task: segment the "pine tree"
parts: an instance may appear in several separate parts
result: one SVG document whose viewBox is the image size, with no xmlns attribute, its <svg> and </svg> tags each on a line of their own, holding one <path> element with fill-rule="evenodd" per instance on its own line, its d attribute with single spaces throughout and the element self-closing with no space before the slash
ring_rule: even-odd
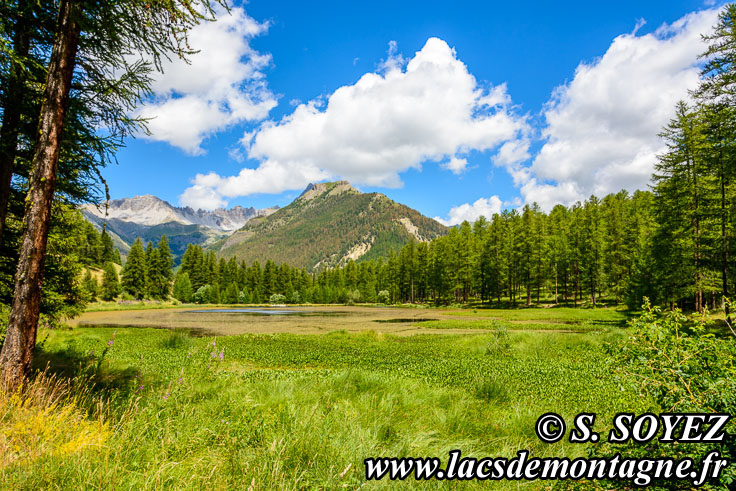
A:
<svg viewBox="0 0 736 491">
<path fill-rule="evenodd" d="M 122 270 L 122 277 L 121 281 L 124 291 L 138 299 L 143 299 L 146 295 L 146 253 L 143 247 L 142 241 L 139 236 L 132 245 L 125 264 Z"/>
<path fill-rule="evenodd" d="M 168 298 L 170 292 L 171 286 L 173 259 L 166 236 L 162 235 L 156 248 L 155 249 L 149 241 L 149 250 L 147 250 L 147 289 L 150 296 L 156 299 L 164 299 Z"/>
<path fill-rule="evenodd" d="M 107 261 L 103 268 L 102 289 L 101 296 L 103 300 L 110 301 L 114 300 L 121 292 L 121 287 L 115 267 L 112 261 Z"/>
<path fill-rule="evenodd" d="M 695 310 L 702 311 L 703 301 L 704 280 L 708 277 L 705 259 L 708 255 L 704 246 L 710 233 L 707 229 L 708 222 L 704 219 L 708 205 L 704 198 L 708 193 L 709 179 L 702 158 L 702 132 L 695 113 L 683 101 L 677 105 L 675 116 L 661 134 L 667 145 L 668 151 L 661 156 L 655 167 L 654 176 L 658 230 L 654 239 L 660 288 L 666 297 L 662 299 L 674 303 L 688 297 L 694 298 Z"/>
<path fill-rule="evenodd" d="M 602 254 L 603 244 L 603 236 L 599 213 L 599 207 L 600 201 L 596 196 L 592 196 L 584 203 L 582 215 L 583 221 L 582 238 L 581 242 L 582 248 L 581 253 L 582 259 L 581 264 L 583 272 L 584 282 L 584 286 L 590 294 L 591 303 L 594 307 L 597 303 L 601 288 L 603 268 Z"/>
<path fill-rule="evenodd" d="M 193 290 L 188 273 L 180 271 L 179 272 L 176 277 L 173 287 L 173 296 L 181 302 L 186 303 L 192 302 L 193 298 Z"/>
<path fill-rule="evenodd" d="M 87 269 L 82 283 L 84 291 L 86 295 L 86 300 L 89 302 L 94 302 L 99 293 L 99 285 L 96 278 L 92 276 L 91 271 Z"/>
<path fill-rule="evenodd" d="M 82 256 L 85 264 L 94 267 L 101 265 L 103 248 L 101 243 L 100 236 L 91 223 L 85 221 L 85 234 L 86 232 L 85 242 L 83 246 Z"/>
<path fill-rule="evenodd" d="M 101 248 L 101 258 L 102 262 L 114 261 L 115 257 L 114 251 L 115 249 L 112 238 L 103 227 L 100 238 Z"/>
<path fill-rule="evenodd" d="M 239 302 L 239 292 L 236 283 L 231 283 L 227 288 L 224 296 L 223 303 L 230 304 L 235 304 Z"/>
</svg>

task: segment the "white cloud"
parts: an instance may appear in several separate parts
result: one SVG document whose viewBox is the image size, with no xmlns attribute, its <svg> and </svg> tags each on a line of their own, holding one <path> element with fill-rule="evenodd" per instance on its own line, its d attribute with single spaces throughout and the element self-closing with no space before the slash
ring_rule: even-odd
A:
<svg viewBox="0 0 736 491">
<path fill-rule="evenodd" d="M 522 131 L 517 140 L 505 142 L 492 158 L 493 164 L 507 169 L 525 202 L 536 202 L 547 211 L 557 203 L 570 204 L 594 194 L 600 196 L 623 189 L 633 190 L 647 188 L 658 153 L 665 149 L 658 134 L 672 116 L 676 101 L 688 97 L 688 90 L 697 87 L 699 70 L 698 56 L 705 49 L 699 35 L 709 32 L 716 21 L 718 10 L 713 9 L 689 14 L 669 25 L 665 24 L 650 34 L 636 35 L 645 24 L 644 20 L 639 20 L 632 32 L 615 38 L 605 54 L 592 62 L 579 65 L 571 82 L 556 89 L 544 109 L 545 125 L 542 129 L 544 143 L 530 165 L 525 164 L 532 156 L 529 151 L 531 135 Z M 449 219 L 440 221 L 447 224 L 454 224 L 480 216 L 487 203 L 482 199 L 472 204 L 465 204 L 451 209 Z"/>
<path fill-rule="evenodd" d="M 194 155 L 203 153 L 201 146 L 203 140 L 214 133 L 241 122 L 263 120 L 276 104 L 275 98 L 268 88 L 262 71 L 271 61 L 270 55 L 258 53 L 250 47 L 248 40 L 267 31 L 267 24 L 259 23 L 247 15 L 242 8 L 234 7 L 229 14 L 219 7 L 216 22 L 203 22 L 191 30 L 189 37 L 189 46 L 199 52 L 190 56 L 190 65 L 181 59 L 163 60 L 163 74 L 158 74 L 153 84 L 154 98 L 140 109 L 139 115 L 151 119 L 149 125 L 152 135 L 143 137 L 153 140 L 166 142 Z"/>
<path fill-rule="evenodd" d="M 526 202 L 538 201 L 545 209 L 559 202 L 567 204 L 594 194 L 600 196 L 623 189 L 631 190 L 645 188 L 650 179 L 657 154 L 665 149 L 658 134 L 671 117 L 677 101 L 688 97 L 688 90 L 697 87 L 699 70 L 698 55 L 705 49 L 699 35 L 709 32 L 716 21 L 717 9 L 689 14 L 670 25 L 665 24 L 649 35 L 636 35 L 643 22 L 638 22 L 634 32 L 616 37 L 603 56 L 592 62 L 579 65 L 571 82 L 556 89 L 544 112 L 546 123 L 543 133 L 546 141 L 528 168 L 503 161 L 514 178 Z"/>
<path fill-rule="evenodd" d="M 477 200 L 472 204 L 466 203 L 451 209 L 448 218 L 444 219 L 440 217 L 433 218 L 447 226 L 456 225 L 461 223 L 466 220 L 471 223 L 475 221 L 481 216 L 483 216 L 490 220 L 493 215 L 501 212 L 503 204 L 499 197 L 494 195 L 489 198 L 481 198 Z"/>
<path fill-rule="evenodd" d="M 466 159 L 462 158 L 452 157 L 450 160 L 441 164 L 441 167 L 452 172 L 457 175 L 462 174 L 467 168 L 468 163 Z"/>
<path fill-rule="evenodd" d="M 523 139 L 521 140 L 511 141 L 504 143 L 492 159 L 494 165 L 506 167 L 514 167 L 530 158 L 529 149 L 529 139 Z"/>
<path fill-rule="evenodd" d="M 242 141 L 249 157 L 260 162 L 257 169 L 243 169 L 238 175 L 210 181 L 208 188 L 222 199 L 262 192 L 275 193 L 300 188 L 317 179 L 343 178 L 357 184 L 391 187 L 401 186 L 400 173 L 412 168 L 420 168 L 424 161 L 441 161 L 472 150 L 485 151 L 517 138 L 525 129 L 526 121 L 507 109 L 510 101 L 504 85 L 485 88 L 480 85 L 445 41 L 432 37 L 408 62 L 397 51 L 394 42 L 390 46 L 388 59 L 380 63 L 377 72 L 364 74 L 355 84 L 338 88 L 324 100 L 318 99 L 299 105 L 279 122 L 266 122 L 253 134 L 247 134 Z M 194 186 L 203 186 L 198 175 L 194 180 Z M 285 179 L 273 179 L 274 175 L 283 175 Z"/>
</svg>

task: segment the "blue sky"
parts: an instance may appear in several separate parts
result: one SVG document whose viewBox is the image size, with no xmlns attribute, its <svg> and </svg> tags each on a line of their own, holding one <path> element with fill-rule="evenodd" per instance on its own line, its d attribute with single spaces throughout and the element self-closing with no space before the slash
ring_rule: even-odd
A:
<svg viewBox="0 0 736 491">
<path fill-rule="evenodd" d="M 674 103 L 697 84 L 699 35 L 715 23 L 718 5 L 694 1 L 643 2 L 528 2 L 519 7 L 507 2 L 288 2 L 251 0 L 192 32 L 192 46 L 201 50 L 188 65 L 172 62 L 154 84 L 155 96 L 139 111 L 152 119 L 150 137 L 131 139 L 118 155 L 119 165 L 104 170 L 113 199 L 151 193 L 175 204 L 207 208 L 238 205 L 261 207 L 288 204 L 310 180 L 347 178 L 363 191 L 377 191 L 450 224 L 535 200 L 545 207 L 618 190 L 644 188 L 661 144 L 656 134 L 670 116 Z"/>
</svg>

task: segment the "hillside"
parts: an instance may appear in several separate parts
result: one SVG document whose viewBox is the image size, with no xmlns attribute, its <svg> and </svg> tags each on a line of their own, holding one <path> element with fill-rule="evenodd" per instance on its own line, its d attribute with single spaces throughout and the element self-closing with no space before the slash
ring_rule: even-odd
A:
<svg viewBox="0 0 736 491">
<path fill-rule="evenodd" d="M 381 193 L 361 193 L 344 180 L 339 182 L 310 184 L 300 196 L 289 205 L 267 216 L 252 219 L 230 237 L 214 246 L 219 257 L 235 257 L 251 262 L 257 260 L 263 263 L 269 258 L 277 263 L 286 262 L 293 266 L 312 269 L 343 264 L 350 260 L 365 260 L 387 255 L 391 247 L 398 249 L 412 238 L 422 242 L 446 234 L 446 227 L 406 206 L 395 202 Z"/>
<path fill-rule="evenodd" d="M 161 199 L 150 195 L 146 195 L 110 201 L 107 210 L 102 206 L 87 204 L 81 209 L 84 217 L 100 230 L 104 223 L 113 240 L 114 244 L 125 256 L 136 237 L 141 237 L 144 242 L 152 241 L 156 244 L 162 235 L 167 235 L 173 254 L 177 257 L 182 255 L 189 243 L 207 246 L 227 236 L 227 234 L 241 227 L 251 218 L 271 214 L 277 208 L 259 209 L 236 206 L 230 209 L 202 210 L 194 210 L 189 207 L 176 207 Z"/>
</svg>

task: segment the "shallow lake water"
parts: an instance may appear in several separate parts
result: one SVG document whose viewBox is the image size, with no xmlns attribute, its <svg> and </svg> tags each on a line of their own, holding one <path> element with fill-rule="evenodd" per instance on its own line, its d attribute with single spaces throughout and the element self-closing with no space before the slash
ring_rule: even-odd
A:
<svg viewBox="0 0 736 491">
<path fill-rule="evenodd" d="M 346 315 L 346 312 L 333 311 L 329 311 L 291 310 L 261 309 L 256 308 L 223 308 L 219 309 L 207 309 L 182 311 L 181 314 L 200 313 L 205 314 L 209 313 L 228 314 L 246 314 L 258 316 L 283 315 L 308 316 L 323 316 Z"/>
</svg>

